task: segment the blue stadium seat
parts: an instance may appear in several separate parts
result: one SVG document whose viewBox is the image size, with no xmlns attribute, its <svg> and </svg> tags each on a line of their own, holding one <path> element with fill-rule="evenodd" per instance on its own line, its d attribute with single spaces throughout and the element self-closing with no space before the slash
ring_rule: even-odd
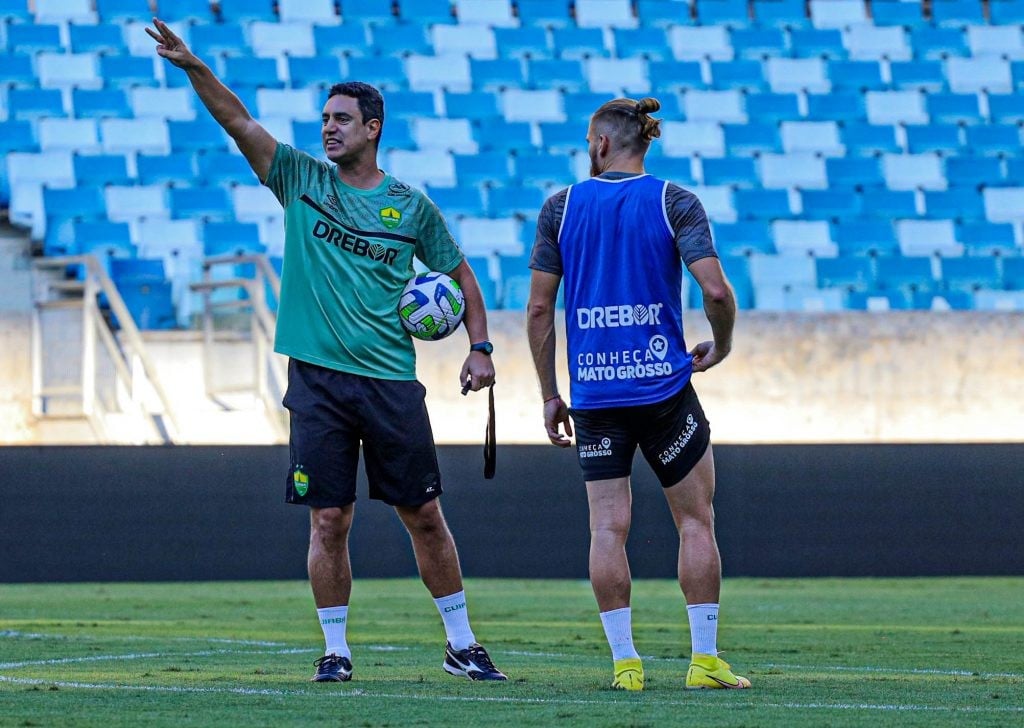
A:
<svg viewBox="0 0 1024 728">
<path fill-rule="evenodd" d="M 489 310 L 494 310 L 498 308 L 497 286 L 496 281 L 491 277 L 490 268 L 490 258 L 483 256 L 467 256 L 466 259 L 473 271 L 477 279 L 484 301 L 485 307 Z"/>
<path fill-rule="evenodd" d="M 405 67 L 401 59 L 393 57 L 351 57 L 347 59 L 348 78 L 352 80 L 361 80 L 377 87 L 383 92 L 390 92 L 409 89 L 409 82 Z"/>
<path fill-rule="evenodd" d="M 464 118 L 477 121 L 486 121 L 501 118 L 502 114 L 499 108 L 497 94 L 479 91 L 464 93 L 444 92 L 445 116 L 452 118 Z"/>
<path fill-rule="evenodd" d="M 846 59 L 847 51 L 843 44 L 842 33 L 836 28 L 816 29 L 794 29 L 790 35 L 792 53 L 797 58 L 818 57 L 834 60 Z"/>
<path fill-rule="evenodd" d="M 488 194 L 488 215 L 492 217 L 507 217 L 515 215 L 532 216 L 538 214 L 544 202 L 545 196 L 541 189 L 531 186 L 504 186 L 491 188 Z"/>
<path fill-rule="evenodd" d="M 75 223 L 85 221 L 101 221 L 105 216 L 106 210 L 102 190 L 97 187 L 79 187 L 68 189 L 52 189 L 46 187 L 42 188 L 42 207 L 45 218 L 45 252 L 49 254 L 76 253 Z"/>
<path fill-rule="evenodd" d="M 534 26 L 562 28 L 572 24 L 569 8 L 569 3 L 565 0 L 518 0 L 517 4 L 518 10 L 518 16 L 522 24 L 526 26 Z"/>
<path fill-rule="evenodd" d="M 393 149 L 412 150 L 416 149 L 417 145 L 412 135 L 411 120 L 398 118 L 388 121 L 382 134 L 381 149 L 385 151 Z M 317 155 L 322 155 L 322 143 L 318 148 Z M 320 125 L 316 121 L 318 138 Z"/>
<path fill-rule="evenodd" d="M 864 190 L 862 198 L 862 208 L 866 216 L 890 219 L 907 218 L 912 218 L 917 216 L 914 192 L 909 190 L 896 190 L 881 189 L 877 190 Z"/>
<path fill-rule="evenodd" d="M 92 90 L 75 88 L 72 92 L 72 99 L 73 111 L 76 118 L 133 118 L 133 113 L 124 90 L 120 88 L 113 88 Z"/>
<path fill-rule="evenodd" d="M 69 29 L 70 50 L 74 53 L 94 52 L 103 53 L 127 53 L 127 46 L 122 35 L 120 27 L 113 25 L 80 25 L 70 24 Z"/>
<path fill-rule="evenodd" d="M 964 34 L 961 30 L 952 28 L 938 28 L 925 25 L 911 29 L 910 35 L 911 45 L 915 59 L 923 60 L 943 60 L 949 57 L 960 57 L 968 55 L 968 50 Z"/>
<path fill-rule="evenodd" d="M 577 93 L 566 93 L 563 97 L 563 107 L 567 120 L 589 122 L 590 118 L 597 109 L 606 102 L 615 98 L 615 94 L 603 93 L 597 93 L 586 91 Z"/>
<path fill-rule="evenodd" d="M 219 221 L 230 221 L 233 217 L 233 209 L 228 194 L 222 187 L 192 187 L 190 188 L 173 188 L 169 190 L 170 211 L 172 219 L 204 218 Z"/>
<path fill-rule="evenodd" d="M 190 29 L 190 41 L 193 52 L 199 55 L 216 54 L 241 55 L 249 55 L 251 52 L 240 24 L 227 24 L 213 24 L 197 25 Z"/>
<path fill-rule="evenodd" d="M 161 19 L 167 22 L 181 22 L 188 23 L 195 27 L 199 25 L 213 23 L 215 19 L 209 0 L 173 0 L 173 2 L 166 2 L 160 5 L 159 10 Z"/>
<path fill-rule="evenodd" d="M 730 42 L 738 58 L 756 60 L 762 60 L 769 57 L 779 57 L 789 55 L 785 33 L 780 28 L 762 27 L 732 29 L 730 36 Z"/>
<path fill-rule="evenodd" d="M 205 256 L 230 255 L 238 255 L 265 252 L 265 248 L 259 241 L 259 226 L 255 223 L 227 222 L 210 221 L 202 223 L 202 237 Z"/>
<path fill-rule="evenodd" d="M 840 288 L 850 291 L 866 291 L 874 288 L 874 278 L 872 261 L 865 257 L 841 256 L 834 258 L 819 258 L 815 260 L 817 286 L 821 288 Z"/>
<path fill-rule="evenodd" d="M 1010 123 L 1019 124 L 1024 122 L 1024 94 L 989 94 L 988 99 L 990 119 L 994 123 Z"/>
<path fill-rule="evenodd" d="M 772 254 L 776 252 L 773 240 L 767 223 L 762 221 L 744 221 L 733 223 L 716 223 L 713 227 L 713 236 L 717 252 L 722 256 L 733 256 L 759 254 Z"/>
<path fill-rule="evenodd" d="M 1021 154 L 1021 140 L 1020 129 L 1017 125 L 1001 124 L 966 127 L 966 148 L 969 153 L 981 156 L 1009 156 Z"/>
<path fill-rule="evenodd" d="M 586 85 L 581 64 L 579 60 L 550 59 L 530 60 L 527 65 L 528 88 L 537 89 L 557 89 L 567 92 L 581 92 Z"/>
<path fill-rule="evenodd" d="M 134 255 L 134 249 L 130 236 L 130 228 L 127 223 L 101 220 L 75 222 L 73 226 L 74 248 L 68 251 L 83 254 L 91 253 L 98 256 L 105 267 L 109 270 L 114 259 L 130 260 Z"/>
<path fill-rule="evenodd" d="M 588 28 L 566 27 L 564 28 L 557 28 L 552 31 L 553 50 L 559 58 L 568 59 L 584 59 L 594 57 L 605 57 L 609 55 L 604 43 L 603 31 L 599 28 Z"/>
<path fill-rule="evenodd" d="M 941 261 L 942 283 L 945 291 L 962 291 L 972 293 L 981 289 L 998 289 L 1002 287 L 1002 283 L 997 260 L 993 257 L 978 257 L 946 258 Z"/>
<path fill-rule="evenodd" d="M 343 77 L 341 71 L 338 56 L 314 56 L 312 57 L 288 57 L 287 62 L 291 88 L 317 87 L 323 89 L 340 82 Z"/>
<path fill-rule="evenodd" d="M 911 300 L 911 307 L 916 310 L 953 310 L 964 311 L 974 309 L 973 295 L 964 291 L 920 291 L 912 293 Z"/>
<path fill-rule="evenodd" d="M 402 0 L 399 4 L 400 16 L 403 20 L 427 25 L 442 24 L 452 24 L 456 22 L 452 14 L 452 6 L 449 0 Z"/>
<path fill-rule="evenodd" d="M 693 176 L 690 157 L 649 156 L 645 160 L 645 171 L 659 178 L 668 180 L 678 185 L 687 186 L 695 184 L 695 180 Z"/>
<path fill-rule="evenodd" d="M 101 23 L 115 23 L 122 24 L 127 21 L 143 22 L 147 23 L 151 21 L 153 14 L 147 2 L 143 0 L 95 0 L 96 9 Z"/>
<path fill-rule="evenodd" d="M 1001 166 L 999 160 L 994 158 L 979 158 L 978 157 L 950 157 L 945 160 L 945 174 L 950 183 L 956 185 L 968 185 L 997 184 L 1002 176 Z"/>
<path fill-rule="evenodd" d="M 497 51 L 500 58 L 512 59 L 519 58 L 527 59 L 546 58 L 552 58 L 552 50 L 548 41 L 547 32 L 541 27 L 521 27 L 519 28 L 494 28 L 494 34 Z"/>
<path fill-rule="evenodd" d="M 702 77 L 701 64 L 696 61 L 653 61 L 649 63 L 648 70 L 652 91 L 656 93 L 677 92 L 692 89 L 704 89 L 706 85 Z"/>
<path fill-rule="evenodd" d="M 136 158 L 136 166 L 139 183 L 144 185 L 165 184 L 173 184 L 179 186 L 190 186 L 196 183 L 196 170 L 192 152 L 176 152 L 169 155 L 138 154 Z"/>
<path fill-rule="evenodd" d="M 965 255 L 1017 255 L 1020 251 L 1015 241 L 1012 223 L 969 222 L 965 222 L 956 227 L 956 238 L 964 247 Z"/>
<path fill-rule="evenodd" d="M 702 185 L 731 185 L 747 187 L 759 186 L 757 170 L 755 160 L 748 157 L 736 157 L 710 158 L 701 159 L 702 173 Z"/>
<path fill-rule="evenodd" d="M 94 185 L 98 186 L 106 184 L 123 185 L 131 184 L 133 179 L 129 176 L 126 157 L 120 154 L 81 155 L 77 154 L 72 157 L 75 180 L 77 184 L 85 186 Z"/>
<path fill-rule="evenodd" d="M 925 217 L 933 219 L 940 219 L 951 218 L 963 221 L 973 221 L 984 220 L 985 214 L 983 200 L 981 195 L 976 187 L 957 186 L 951 187 L 947 190 L 928 190 L 924 192 L 925 210 Z"/>
<path fill-rule="evenodd" d="M 827 94 L 807 94 L 807 120 L 858 121 L 866 119 L 866 109 L 863 95 L 857 92 L 841 91 L 837 91 Z"/>
<path fill-rule="evenodd" d="M 387 118 L 405 118 L 436 117 L 434 95 L 428 92 L 408 91 L 392 91 L 385 97 Z"/>
<path fill-rule="evenodd" d="M 139 86 L 157 86 L 158 84 L 155 74 L 153 58 L 149 57 L 123 55 L 99 56 L 99 74 L 105 86 L 119 88 Z"/>
<path fill-rule="evenodd" d="M 744 0 L 702 0 L 695 5 L 697 20 L 701 25 L 717 25 L 729 27 L 746 27 L 750 22 L 748 11 L 748 3 Z"/>
<path fill-rule="evenodd" d="M 536 185 L 543 186 L 554 185 L 565 186 L 573 183 L 575 178 L 569 157 L 562 155 L 534 154 L 520 154 L 513 157 L 514 167 L 513 177 L 520 185 Z"/>
<path fill-rule="evenodd" d="M 227 150 L 227 138 L 220 126 L 208 116 L 199 116 L 195 121 L 171 120 L 167 122 L 168 132 L 172 151 Z"/>
<path fill-rule="evenodd" d="M 259 182 L 255 174 L 244 157 L 240 155 L 227 152 L 210 151 L 198 153 L 195 158 L 200 178 L 206 184 L 225 186 L 240 184 L 253 185 Z"/>
<path fill-rule="evenodd" d="M 787 191 L 780 189 L 737 189 L 734 194 L 734 204 L 739 218 L 743 220 L 754 219 L 769 219 L 788 218 L 792 216 Z"/>
<path fill-rule="evenodd" d="M 1017 291 L 1024 290 L 1024 257 L 1014 257 L 1003 259 L 1003 287 L 1007 290 L 1012 290 Z"/>
<path fill-rule="evenodd" d="M 898 244 L 892 224 L 889 220 L 850 220 L 841 222 L 833 226 L 833 238 L 837 245 L 840 256 L 888 256 L 898 254 L 899 250 Z"/>
<path fill-rule="evenodd" d="M 908 292 L 926 292 L 935 289 L 936 282 L 933 276 L 930 258 L 923 257 L 893 256 L 891 257 L 880 257 L 877 262 L 877 279 L 879 288 L 884 291 L 889 290 Z"/>
<path fill-rule="evenodd" d="M 6 31 L 7 37 L 6 48 L 8 52 L 17 53 L 33 54 L 43 51 L 64 52 L 60 34 L 60 26 L 53 24 L 45 24 L 27 23 L 25 24 L 11 24 L 7 26 Z"/>
<path fill-rule="evenodd" d="M 925 23 L 921 0 L 873 0 L 871 6 L 873 23 L 878 26 L 899 26 L 914 27 Z"/>
<path fill-rule="evenodd" d="M 507 182 L 509 176 L 507 155 L 503 152 L 482 152 L 484 153 L 466 155 L 458 154 L 453 155 L 455 175 L 460 186 L 488 184 L 503 184 Z"/>
<path fill-rule="evenodd" d="M 947 93 L 930 93 L 925 96 L 925 107 L 930 118 L 933 123 L 968 124 L 980 123 L 982 120 L 979 108 L 978 98 L 976 94 Z"/>
<path fill-rule="evenodd" d="M 372 42 L 370 47 L 377 55 L 405 57 L 411 54 L 418 55 L 431 54 L 433 51 L 424 26 L 417 23 L 379 26 L 371 26 Z"/>
<path fill-rule="evenodd" d="M 156 281 L 166 280 L 166 273 L 163 260 L 158 258 L 115 258 L 110 263 L 110 277 L 117 286 L 122 282 L 130 280 L 139 281 L 143 280 Z M 128 228 L 127 223 L 108 223 L 106 224 L 119 226 L 127 234 Z"/>
<path fill-rule="evenodd" d="M 617 58 L 643 57 L 652 60 L 664 61 L 672 59 L 672 54 L 664 34 L 654 31 L 650 28 L 634 29 L 615 28 L 613 32 Z"/>
<path fill-rule="evenodd" d="M 26 120 L 44 117 L 62 117 L 66 116 L 63 106 L 63 97 L 61 91 L 57 89 L 37 89 L 11 88 L 7 94 L 7 105 L 8 119 L 15 120 Z"/>
<path fill-rule="evenodd" d="M 541 134 L 542 144 L 549 153 L 566 153 L 576 151 L 585 151 L 586 144 L 587 125 L 578 123 L 563 123 L 541 122 L 539 125 Z"/>
<path fill-rule="evenodd" d="M 523 86 L 524 80 L 523 71 L 519 60 L 512 59 L 482 60 L 470 58 L 469 62 L 470 66 L 470 73 L 474 90 L 491 91 L 501 91 L 507 88 L 519 88 Z"/>
<path fill-rule="evenodd" d="M 758 24 L 768 27 L 801 28 L 810 25 L 803 0 L 753 0 L 753 6 L 754 16 Z"/>
<path fill-rule="evenodd" d="M 960 128 L 953 124 L 942 124 L 934 123 L 929 125 L 910 125 L 906 127 L 908 153 L 915 154 L 930 152 L 955 153 L 961 149 Z"/>
<path fill-rule="evenodd" d="M 885 89 L 886 85 L 882 78 L 880 65 L 877 61 L 863 60 L 829 60 L 827 64 L 827 76 L 831 82 L 833 90 L 853 90 L 860 91 Z"/>
<path fill-rule="evenodd" d="M 29 152 L 39 150 L 31 122 L 27 120 L 9 120 L 0 122 L 0 152 L 6 153 L 12 151 L 25 151 Z"/>
<path fill-rule="evenodd" d="M 342 25 L 314 25 L 313 30 L 314 43 L 317 54 L 323 56 L 365 56 L 368 47 L 366 32 L 363 26 L 358 24 L 344 24 Z"/>
<path fill-rule="evenodd" d="M 392 0 L 347 0 L 342 4 L 343 18 L 344 23 L 355 21 L 365 24 L 392 25 L 396 22 Z"/>
<path fill-rule="evenodd" d="M 293 144 L 294 147 L 319 158 L 323 156 L 322 139 L 322 125 L 320 121 L 309 121 L 294 119 L 291 124 Z M 384 137 L 390 137 L 394 127 L 388 120 Z"/>
<path fill-rule="evenodd" d="M 898 153 L 900 149 L 896 141 L 895 127 L 888 125 L 876 125 L 859 122 L 851 122 L 840 125 L 840 137 L 847 150 L 847 154 L 851 156 L 873 156 L 884 153 Z"/>
<path fill-rule="evenodd" d="M 869 291 L 853 291 L 848 293 L 845 299 L 845 307 L 850 310 L 905 310 L 911 308 L 911 296 L 901 291 L 885 291 L 871 290 Z"/>
<path fill-rule="evenodd" d="M 1024 158 L 1011 158 L 1006 160 L 1006 173 L 1002 184 L 1006 184 L 1019 187 L 1024 186 Z M 978 184 L 991 184 L 996 177 L 992 176 L 985 180 L 981 180 Z M 998 160 L 991 160 L 997 164 Z"/>
<path fill-rule="evenodd" d="M 4 78 L 4 84 L 9 88 L 13 87 L 36 88 L 39 84 L 32 63 L 32 58 L 27 54 L 5 53 L 0 55 L 0 78 Z"/>
<path fill-rule="evenodd" d="M 843 188 L 839 187 L 820 190 L 800 190 L 800 195 L 802 203 L 802 217 L 809 220 L 822 220 L 843 221 L 855 218 L 861 214 L 860 198 L 852 188 Z"/>
<path fill-rule="evenodd" d="M 659 0 L 637 0 L 636 7 L 640 26 L 644 28 L 665 28 L 678 25 L 689 25 L 693 23 L 689 4 L 680 2 L 670 3 Z"/>
<path fill-rule="evenodd" d="M 733 286 L 736 299 L 737 307 L 741 309 L 749 309 L 754 307 L 753 287 L 751 282 L 749 258 L 745 256 L 727 256 L 720 259 L 721 264 L 728 280 Z M 697 284 L 690 284 L 690 291 L 691 308 L 702 308 L 702 290 Z"/>
<path fill-rule="evenodd" d="M 474 125 L 474 138 L 479 143 L 481 151 L 499 151 L 506 152 L 513 151 L 532 150 L 534 147 L 531 136 L 531 127 L 529 123 L 522 122 L 495 121 Z"/>
<path fill-rule="evenodd" d="M 284 83 L 278 78 L 276 61 L 272 58 L 240 57 L 233 57 L 229 56 L 224 58 L 224 71 L 222 79 L 225 84 L 233 88 L 284 88 Z"/>
<path fill-rule="evenodd" d="M 990 0 L 989 6 L 990 14 L 990 22 L 994 25 L 1020 25 L 1024 24 L 1024 1 L 1020 0 Z"/>
<path fill-rule="evenodd" d="M 722 124 L 726 148 L 729 154 L 736 156 L 769 152 L 781 152 L 781 142 L 778 128 L 774 125 L 752 121 L 748 124 Z"/>
<path fill-rule="evenodd" d="M 484 215 L 484 205 L 481 192 L 479 187 L 466 185 L 453 187 L 440 187 L 432 185 L 426 185 L 426 191 L 431 199 L 440 209 L 445 216 L 449 218 L 457 216 L 470 216 L 477 217 Z"/>
<path fill-rule="evenodd" d="M 983 25 L 985 22 L 982 11 L 981 0 L 932 0 L 932 22 L 940 27 L 951 27 L 958 28 L 968 25 Z"/>
<path fill-rule="evenodd" d="M 946 90 L 947 84 L 946 77 L 941 62 L 932 60 L 911 60 L 909 61 L 893 61 L 890 67 L 893 87 L 897 89 L 918 89 L 931 92 Z"/>
<path fill-rule="evenodd" d="M 748 118 L 757 120 L 763 123 L 777 123 L 783 121 L 797 120 L 801 118 L 798 95 L 793 93 L 779 93 L 767 92 L 746 94 L 745 103 Z"/>
<path fill-rule="evenodd" d="M 871 157 L 838 157 L 825 159 L 826 174 L 830 188 L 861 189 L 884 187 L 885 183 L 878 158 Z"/>
<path fill-rule="evenodd" d="M 732 61 L 711 61 L 712 88 L 719 89 L 739 89 L 747 91 L 763 91 L 766 86 L 762 63 L 755 60 L 736 60 Z"/>
<path fill-rule="evenodd" d="M 126 279 L 118 283 L 118 290 L 125 305 L 128 309 L 136 326 L 143 330 L 169 330 L 177 328 L 177 315 L 173 300 L 173 287 L 171 282 L 166 281 Z"/>
</svg>

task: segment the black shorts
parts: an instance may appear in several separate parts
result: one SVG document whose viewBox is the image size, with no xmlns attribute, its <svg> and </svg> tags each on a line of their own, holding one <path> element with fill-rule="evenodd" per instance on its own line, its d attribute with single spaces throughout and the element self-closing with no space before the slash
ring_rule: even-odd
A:
<svg viewBox="0 0 1024 728">
<path fill-rule="evenodd" d="M 369 497 L 391 505 L 418 506 L 438 497 L 442 491 L 434 441 L 425 402 L 425 388 L 417 381 L 396 381 L 373 378 L 337 371 L 291 358 L 288 371 L 288 387 L 283 403 L 290 413 L 290 470 L 287 477 L 286 502 L 320 508 L 345 506 L 355 501 L 359 452 L 362 444 L 369 487 Z"/>
<path fill-rule="evenodd" d="M 680 482 L 693 468 L 704 454 L 710 441 L 710 428 L 692 384 L 688 382 L 680 392 L 657 404 L 582 410 L 571 409 L 579 461 L 586 482 L 625 477 L 631 474 L 634 454 L 638 446 L 664 488 Z"/>
</svg>

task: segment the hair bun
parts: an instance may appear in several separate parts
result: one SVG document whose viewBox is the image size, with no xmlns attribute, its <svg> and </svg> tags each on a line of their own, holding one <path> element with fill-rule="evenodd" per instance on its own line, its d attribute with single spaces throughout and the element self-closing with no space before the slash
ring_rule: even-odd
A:
<svg viewBox="0 0 1024 728">
<path fill-rule="evenodd" d="M 650 97 L 644 97 L 637 104 L 637 110 L 642 113 L 650 113 L 658 111 L 661 107 L 660 103 L 656 98 Z"/>
</svg>

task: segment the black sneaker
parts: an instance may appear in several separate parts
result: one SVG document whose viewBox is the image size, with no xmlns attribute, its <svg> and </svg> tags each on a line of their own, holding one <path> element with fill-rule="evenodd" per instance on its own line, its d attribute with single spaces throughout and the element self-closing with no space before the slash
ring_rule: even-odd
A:
<svg viewBox="0 0 1024 728">
<path fill-rule="evenodd" d="M 507 680 L 507 677 L 496 668 L 485 649 L 479 643 L 474 643 L 464 650 L 455 651 L 449 642 L 446 646 L 445 659 L 443 665 L 444 670 L 455 676 L 467 677 L 472 680 L 499 681 Z"/>
<path fill-rule="evenodd" d="M 312 682 L 343 682 L 351 680 L 353 671 L 352 663 L 348 657 L 340 657 L 334 654 L 330 654 L 322 657 L 314 661 L 314 665 L 318 668 L 315 674 L 311 679 Z"/>
</svg>

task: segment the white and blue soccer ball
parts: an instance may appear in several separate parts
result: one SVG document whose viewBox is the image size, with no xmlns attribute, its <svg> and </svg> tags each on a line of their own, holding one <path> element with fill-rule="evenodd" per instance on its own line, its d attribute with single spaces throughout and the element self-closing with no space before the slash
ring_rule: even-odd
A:
<svg viewBox="0 0 1024 728">
<path fill-rule="evenodd" d="M 465 310 L 465 304 L 463 292 L 457 282 L 445 274 L 437 272 L 428 272 L 416 276 L 407 283 L 399 300 L 398 312 L 402 325 L 410 335 L 419 339 L 435 341 L 447 337 L 457 329 L 463 318 Z"/>
</svg>

